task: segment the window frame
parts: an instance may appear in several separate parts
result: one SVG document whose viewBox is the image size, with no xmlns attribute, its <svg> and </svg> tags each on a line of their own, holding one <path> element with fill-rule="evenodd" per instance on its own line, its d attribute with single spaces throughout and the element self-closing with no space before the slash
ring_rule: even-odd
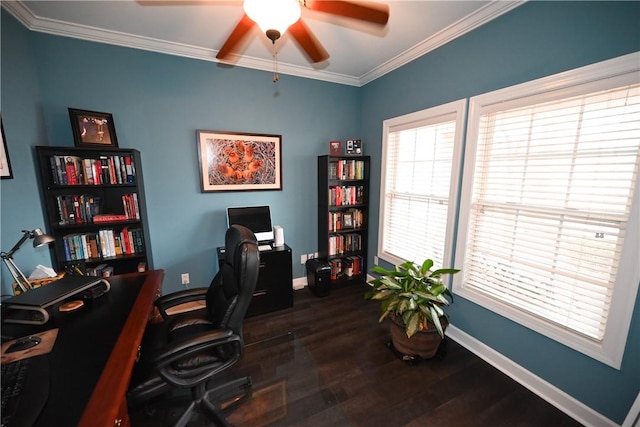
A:
<svg viewBox="0 0 640 427">
<path fill-rule="evenodd" d="M 456 127 L 455 131 L 449 191 L 447 217 L 443 255 L 443 265 L 438 267 L 447 268 L 453 266 L 453 251 L 454 235 L 456 223 L 456 214 L 458 207 L 458 199 L 463 142 L 465 130 L 464 126 L 467 108 L 467 99 L 462 99 L 389 119 L 383 121 L 382 142 L 381 179 L 380 190 L 378 239 L 377 254 L 379 258 L 396 265 L 408 261 L 423 262 L 419 259 L 406 260 L 384 250 L 386 216 L 385 218 L 386 204 L 387 161 L 388 163 L 387 152 L 389 141 L 389 134 L 398 130 L 407 130 L 422 127 L 425 123 L 436 124 L 439 117 L 455 116 Z"/>
<path fill-rule="evenodd" d="M 640 185 L 636 181 L 624 244 L 612 296 L 604 337 L 601 342 L 596 342 L 538 317 L 491 298 L 479 291 L 464 284 L 464 264 L 468 233 L 466 227 L 459 227 L 456 243 L 455 260 L 463 272 L 453 278 L 453 289 L 454 293 L 535 331 L 617 369 L 621 366 L 640 280 Z M 640 53 L 631 54 L 487 93 L 470 98 L 467 132 L 465 143 L 464 166 L 460 197 L 460 210 L 457 224 L 468 224 L 472 201 L 474 172 L 480 119 L 484 112 L 500 105 L 497 110 L 507 109 L 521 98 L 535 97 L 535 103 L 576 94 L 581 91 L 586 92 L 610 88 L 617 85 L 637 83 L 640 59 Z"/>
</svg>

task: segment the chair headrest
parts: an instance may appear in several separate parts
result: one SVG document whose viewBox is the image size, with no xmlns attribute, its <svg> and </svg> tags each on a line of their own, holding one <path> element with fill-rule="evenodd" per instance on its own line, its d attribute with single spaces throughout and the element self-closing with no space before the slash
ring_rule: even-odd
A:
<svg viewBox="0 0 640 427">
<path fill-rule="evenodd" d="M 234 255 L 238 247 L 246 243 L 256 245 L 257 247 L 257 240 L 253 232 L 252 232 L 247 228 L 243 226 L 234 224 L 230 226 L 225 235 L 225 261 L 230 265 L 234 265 Z"/>
</svg>

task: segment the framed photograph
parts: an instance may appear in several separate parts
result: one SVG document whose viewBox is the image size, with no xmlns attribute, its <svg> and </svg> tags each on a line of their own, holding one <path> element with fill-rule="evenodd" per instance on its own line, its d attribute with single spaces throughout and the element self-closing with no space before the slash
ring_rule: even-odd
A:
<svg viewBox="0 0 640 427">
<path fill-rule="evenodd" d="M 117 139 L 112 114 L 106 113 L 68 108 L 71 123 L 75 146 L 99 146 L 118 147 Z"/>
<path fill-rule="evenodd" d="M 10 162 L 9 157 L 4 131 L 1 118 L 0 119 L 0 128 L 1 132 L 2 144 L 0 144 L 0 178 L 5 179 L 12 179 L 13 177 L 12 170 Z"/>
<path fill-rule="evenodd" d="M 344 213 L 343 216 L 343 227 L 346 228 L 354 228 L 353 218 L 352 213 Z"/>
<path fill-rule="evenodd" d="M 202 192 L 237 191 L 276 190 L 282 190 L 281 139 L 281 135 L 255 134 L 235 132 L 196 130 Z"/>
<path fill-rule="evenodd" d="M 341 154 L 341 141 L 331 141 L 329 142 L 330 150 L 329 154 L 332 156 L 340 156 Z"/>
</svg>

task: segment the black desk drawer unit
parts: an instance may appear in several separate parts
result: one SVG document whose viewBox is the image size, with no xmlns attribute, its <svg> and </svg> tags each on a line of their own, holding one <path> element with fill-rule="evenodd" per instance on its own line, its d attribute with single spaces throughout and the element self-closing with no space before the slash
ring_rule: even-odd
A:
<svg viewBox="0 0 640 427">
<path fill-rule="evenodd" d="M 260 251 L 260 270 L 256 287 L 253 297 L 247 312 L 247 317 L 293 307 L 292 266 L 292 252 L 290 247 L 285 244 L 283 247 L 276 247 L 271 250 L 264 251 Z M 217 254 L 220 268 L 222 266 L 224 258 L 224 248 L 217 248 Z"/>
</svg>

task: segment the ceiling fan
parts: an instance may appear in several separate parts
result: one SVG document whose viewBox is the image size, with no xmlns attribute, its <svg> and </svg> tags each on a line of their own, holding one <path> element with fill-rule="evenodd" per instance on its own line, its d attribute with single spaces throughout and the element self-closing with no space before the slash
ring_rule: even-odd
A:
<svg viewBox="0 0 640 427">
<path fill-rule="evenodd" d="M 389 10 L 388 5 L 348 1 L 310 0 L 244 0 L 244 14 L 215 57 L 222 60 L 229 59 L 233 51 L 247 35 L 253 26 L 257 24 L 270 40 L 274 43 L 287 30 L 313 63 L 321 62 L 329 58 L 328 53 L 300 17 L 302 8 L 355 19 L 385 26 L 389 18 Z"/>
</svg>

